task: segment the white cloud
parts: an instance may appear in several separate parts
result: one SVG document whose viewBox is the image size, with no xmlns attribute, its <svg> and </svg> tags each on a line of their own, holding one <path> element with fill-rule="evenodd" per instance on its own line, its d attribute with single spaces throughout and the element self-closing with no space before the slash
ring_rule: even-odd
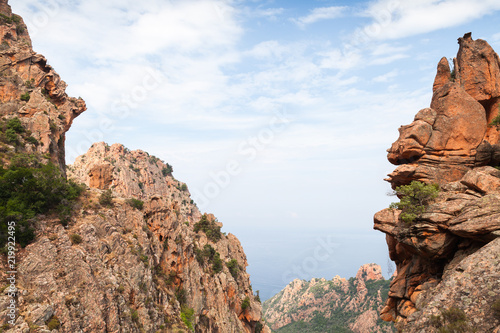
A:
<svg viewBox="0 0 500 333">
<path fill-rule="evenodd" d="M 311 11 L 309 15 L 298 18 L 291 20 L 301 27 L 317 22 L 321 20 L 332 19 L 340 17 L 345 13 L 347 7 L 343 6 L 334 6 L 330 7 L 326 7 L 316 8 Z"/>
<path fill-rule="evenodd" d="M 359 50 L 344 52 L 339 49 L 335 49 L 327 51 L 319 52 L 318 56 L 322 57 L 320 64 L 321 68 L 342 70 L 343 71 L 351 69 L 357 66 L 361 63 L 362 59 L 362 54 Z"/>
<path fill-rule="evenodd" d="M 386 65 L 395 61 L 407 58 L 409 58 L 409 55 L 405 54 L 391 54 L 393 55 L 389 55 L 382 57 L 378 57 L 370 60 L 369 63 L 371 65 Z"/>
<path fill-rule="evenodd" d="M 290 47 L 280 44 L 278 41 L 272 40 L 269 41 L 265 41 L 260 43 L 256 45 L 249 51 L 244 54 L 250 56 L 257 58 L 275 58 L 279 61 L 285 54 L 290 52 Z"/>
<path fill-rule="evenodd" d="M 410 1 L 380 0 L 371 5 L 363 15 L 373 18 L 373 22 L 357 30 L 357 33 L 371 40 L 378 40 L 397 39 L 460 25 L 481 17 L 490 13 L 495 10 L 500 10 L 500 2 L 496 0 L 488 0 L 479 2 L 475 2 L 467 0 L 432 0 Z"/>
<path fill-rule="evenodd" d="M 255 9 L 247 7 L 248 8 L 245 8 L 246 12 L 249 17 L 258 17 L 258 18 L 262 17 L 272 21 L 276 20 L 279 16 L 283 14 L 284 10 L 284 8 L 257 8 Z"/>
<path fill-rule="evenodd" d="M 389 82 L 391 81 L 398 76 L 399 73 L 400 72 L 396 69 L 382 75 L 380 75 L 372 79 L 372 81 L 379 83 L 384 83 Z"/>
<path fill-rule="evenodd" d="M 411 47 L 410 45 L 404 46 L 397 46 L 385 43 L 381 44 L 377 44 L 371 52 L 372 57 L 373 56 L 378 56 L 390 54 L 401 53 L 409 50 Z"/>
</svg>

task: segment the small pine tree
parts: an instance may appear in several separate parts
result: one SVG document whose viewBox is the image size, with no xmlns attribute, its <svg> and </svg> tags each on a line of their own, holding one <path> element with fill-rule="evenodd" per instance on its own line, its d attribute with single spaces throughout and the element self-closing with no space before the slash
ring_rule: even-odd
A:
<svg viewBox="0 0 500 333">
<path fill-rule="evenodd" d="M 438 196 L 439 192 L 439 186 L 436 184 L 428 184 L 418 181 L 413 181 L 408 185 L 398 186 L 395 191 L 394 194 L 401 197 L 400 202 L 390 204 L 390 208 L 402 210 L 401 211 L 400 219 L 408 224 L 412 223 L 426 211 L 428 204 Z"/>
</svg>

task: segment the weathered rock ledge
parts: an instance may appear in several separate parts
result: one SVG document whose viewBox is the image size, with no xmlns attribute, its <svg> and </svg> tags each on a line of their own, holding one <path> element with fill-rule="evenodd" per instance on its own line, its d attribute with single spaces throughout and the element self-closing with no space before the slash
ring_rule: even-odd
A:
<svg viewBox="0 0 500 333">
<path fill-rule="evenodd" d="M 437 329 L 431 322 L 431 317 L 440 315 L 441 311 L 454 307 L 464 311 L 470 324 L 480 332 L 491 332 L 500 330 L 500 319 L 492 307 L 493 303 L 500 300 L 500 172 L 496 167 L 500 165 L 500 141 L 497 127 L 489 125 L 499 113 L 500 83 L 500 59 L 486 41 L 473 39 L 467 34 L 459 40 L 459 49 L 452 74 L 446 57 L 440 60 L 433 88 L 433 95 L 430 107 L 418 112 L 412 124 L 400 127 L 400 137 L 388 151 L 388 161 L 399 166 L 387 178 L 393 188 L 408 184 L 413 180 L 439 184 L 441 189 L 439 196 L 413 224 L 407 224 L 401 221 L 398 210 L 385 209 L 374 215 L 374 228 L 385 233 L 391 259 L 397 263 L 397 276 L 392 282 L 387 303 L 381 313 L 382 320 L 395 321 L 400 330 L 410 332 L 432 332 Z"/>
</svg>

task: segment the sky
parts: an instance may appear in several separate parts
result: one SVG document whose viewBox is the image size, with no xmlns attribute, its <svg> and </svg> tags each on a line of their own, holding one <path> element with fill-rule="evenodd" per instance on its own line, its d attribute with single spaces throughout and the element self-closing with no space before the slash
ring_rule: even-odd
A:
<svg viewBox="0 0 500 333">
<path fill-rule="evenodd" d="M 131 149 L 142 149 L 172 165 L 177 179 L 186 183 L 200 211 L 214 213 L 224 225 L 223 231 L 235 234 L 240 240 L 247 255 L 253 288 L 266 300 L 296 278 L 309 280 L 314 277 L 354 276 L 361 264 L 379 263 L 385 276 L 391 272 L 384 235 L 372 229 L 374 214 L 395 200 L 383 178 L 395 168 L 386 160 L 386 149 L 397 139 L 399 126 L 410 123 L 419 110 L 429 106 L 437 63 L 442 57 L 453 58 L 458 50 L 457 38 L 471 31 L 473 37 L 487 40 L 496 50 L 500 50 L 500 1 L 440 0 L 309 1 L 259 0 L 17 0 L 10 5 L 27 23 L 35 51 L 42 54 L 68 84 L 67 94 L 85 99 L 88 110 L 76 119 L 67 135 L 66 148 L 68 165 L 95 142 L 120 143 Z"/>
</svg>

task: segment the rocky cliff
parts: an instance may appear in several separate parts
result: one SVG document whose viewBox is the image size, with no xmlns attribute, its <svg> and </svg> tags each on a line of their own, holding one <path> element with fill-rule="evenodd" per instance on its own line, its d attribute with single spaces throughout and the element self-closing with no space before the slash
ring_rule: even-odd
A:
<svg viewBox="0 0 500 333">
<path fill-rule="evenodd" d="M 4 122 L 15 117 L 19 119 L 26 130 L 28 134 L 16 138 L 12 136 L 3 137 L 0 144 L 0 162 L 9 164 L 9 157 L 18 152 L 38 153 L 50 159 L 64 172 L 65 166 L 65 134 L 69 129 L 75 117 L 79 115 L 86 110 L 85 102 L 79 98 L 68 97 L 65 92 L 66 84 L 47 62 L 43 56 L 33 51 L 27 29 L 21 17 L 13 14 L 6 0 L 0 0 L 0 117 Z"/>
<path fill-rule="evenodd" d="M 368 264 L 361 267 L 354 278 L 347 279 L 336 276 L 332 280 L 320 279 L 314 279 L 307 281 L 297 279 L 293 281 L 275 296 L 264 302 L 263 306 L 265 319 L 274 332 L 356 332 L 360 333 L 393 332 L 393 327 L 379 320 L 379 313 L 385 303 L 390 282 L 382 277 L 380 265 Z"/>
<path fill-rule="evenodd" d="M 500 332 L 500 238 L 500 172 L 497 168 L 500 164 L 499 130 L 497 124 L 500 100 L 500 59 L 485 40 L 473 40 L 470 33 L 459 39 L 459 50 L 452 70 L 445 57 L 439 62 L 433 88 L 433 95 L 430 107 L 419 111 L 412 124 L 399 128 L 400 136 L 388 151 L 388 161 L 399 166 L 387 178 L 395 190 L 399 185 L 407 185 L 414 181 L 438 184 L 440 189 L 438 197 L 428 203 L 425 210 L 412 222 L 402 221 L 400 209 L 386 209 L 376 213 L 374 228 L 385 233 L 391 259 L 397 263 L 397 275 L 390 285 L 389 297 L 381 315 L 384 320 L 395 321 L 399 330 L 407 332 L 431 332 L 460 326 L 464 331 Z"/>
<path fill-rule="evenodd" d="M 68 189 L 58 172 L 42 166 L 51 162 L 65 175 L 84 185 L 82 194 L 75 200 L 61 200 L 59 193 L 29 193 L 28 199 L 17 196 L 11 213 L 2 215 L 2 223 L 22 217 L 26 227 L 32 228 L 35 236 L 25 248 L 17 246 L 15 269 L 15 292 L 7 280 L 10 269 L 6 251 L 0 255 L 0 332 L 47 332 L 55 329 L 59 332 L 264 332 L 269 330 L 261 322 L 261 302 L 254 296 L 246 268 L 247 262 L 242 246 L 235 236 L 221 231 L 222 224 L 211 214 L 202 214 L 191 199 L 187 185 L 176 180 L 172 175 L 172 167 L 143 151 L 130 151 L 121 145 L 95 144 L 71 166 L 66 167 L 64 161 L 64 135 L 75 117 L 85 110 L 84 100 L 68 97 L 65 92 L 66 85 L 48 64 L 44 57 L 33 52 L 26 27 L 20 17 L 12 14 L 6 0 L 0 0 L 0 32 L 2 39 L 0 47 L 0 110 L 2 118 L 0 144 L 2 163 L 9 170 L 0 172 L 0 187 L 8 188 L 7 176 L 18 181 L 22 188 L 27 180 L 33 188 L 53 180 L 53 192 L 63 189 L 74 194 L 74 186 Z M 10 324 L 11 312 L 7 306 L 15 300 L 15 323 Z M 29 208 L 31 198 L 37 196 L 41 207 Z M 10 199 L 1 194 L 2 204 Z"/>
</svg>

